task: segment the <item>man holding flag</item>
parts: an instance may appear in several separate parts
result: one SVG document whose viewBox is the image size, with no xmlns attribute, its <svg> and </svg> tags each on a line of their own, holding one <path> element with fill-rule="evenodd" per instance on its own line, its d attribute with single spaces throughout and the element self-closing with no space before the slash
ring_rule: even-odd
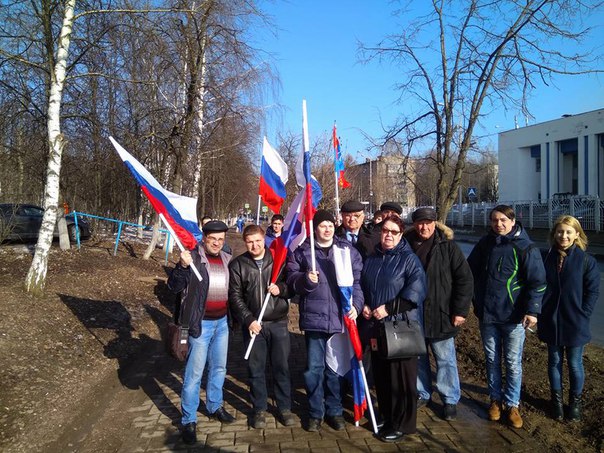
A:
<svg viewBox="0 0 604 453">
<path fill-rule="evenodd" d="M 247 251 L 229 262 L 229 304 L 233 313 L 242 325 L 244 344 L 248 347 L 252 337 L 256 337 L 248 361 L 248 369 L 250 381 L 250 395 L 254 413 L 251 419 L 251 426 L 256 429 L 266 428 L 267 393 L 266 382 L 266 362 L 269 357 L 275 385 L 275 395 L 280 421 L 285 426 L 291 426 L 296 423 L 291 410 L 291 383 L 288 362 L 290 350 L 290 339 L 288 329 L 288 314 L 289 308 L 288 293 L 283 271 L 280 273 L 275 283 L 271 283 L 275 264 L 271 253 L 266 253 L 264 229 L 257 225 L 248 225 L 242 232 Z M 267 291 L 272 295 L 267 300 L 261 322 L 259 318 Z"/>
<path fill-rule="evenodd" d="M 304 331 L 307 350 L 307 367 L 304 375 L 306 390 L 310 408 L 307 430 L 313 432 L 319 430 L 323 419 L 335 430 L 344 429 L 345 423 L 342 414 L 343 409 L 341 400 L 340 377 L 326 365 L 326 356 L 327 342 L 333 335 L 344 332 L 343 315 L 355 320 L 363 305 L 364 301 L 359 281 L 362 265 L 361 256 L 348 241 L 334 237 L 335 221 L 332 214 L 325 210 L 318 210 L 313 217 L 314 231 L 316 235 L 316 247 L 308 239 L 287 258 L 287 284 L 299 297 L 300 329 Z M 353 275 L 353 293 L 352 306 L 347 312 L 343 311 L 333 258 L 333 245 L 350 250 Z M 312 258 L 314 254 L 316 262 L 316 271 Z"/>
<path fill-rule="evenodd" d="M 223 408 L 223 385 L 225 380 L 229 333 L 228 322 L 228 293 L 229 277 L 228 266 L 231 256 L 222 250 L 228 226 L 217 219 L 203 225 L 203 237 L 201 243 L 191 251 L 185 250 L 181 252 L 179 261 L 168 279 L 168 288 L 175 293 L 180 293 L 182 302 L 181 309 L 182 313 L 190 313 L 189 318 L 181 321 L 189 327 L 189 349 L 183 381 L 181 398 L 182 418 L 182 437 L 185 444 L 194 444 L 197 440 L 196 434 L 197 412 L 200 401 L 200 387 L 206 361 L 208 365 L 208 376 L 206 390 L 206 406 L 209 416 L 217 419 L 223 423 L 231 423 L 236 419 Z M 201 279 L 196 278 L 191 270 L 194 265 L 199 270 Z"/>
</svg>

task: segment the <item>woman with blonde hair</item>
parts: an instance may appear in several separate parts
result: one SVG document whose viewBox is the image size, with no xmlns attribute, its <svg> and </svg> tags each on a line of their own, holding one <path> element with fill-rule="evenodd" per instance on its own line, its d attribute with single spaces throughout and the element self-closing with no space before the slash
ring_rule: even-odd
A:
<svg viewBox="0 0 604 453">
<path fill-rule="evenodd" d="M 543 300 L 542 312 L 539 317 L 538 332 L 539 338 L 548 345 L 548 377 L 549 377 L 554 419 L 562 420 L 564 416 L 563 403 L 562 380 L 563 359 L 565 354 L 569 370 L 570 393 L 567 417 L 568 421 L 579 421 L 581 417 L 581 403 L 584 380 L 583 353 L 584 347 L 591 339 L 589 321 L 599 296 L 600 273 L 595 258 L 586 253 L 587 238 L 578 220 L 570 215 L 564 215 L 557 219 L 550 233 L 551 246 L 544 259 L 547 281 L 547 288 Z"/>
</svg>

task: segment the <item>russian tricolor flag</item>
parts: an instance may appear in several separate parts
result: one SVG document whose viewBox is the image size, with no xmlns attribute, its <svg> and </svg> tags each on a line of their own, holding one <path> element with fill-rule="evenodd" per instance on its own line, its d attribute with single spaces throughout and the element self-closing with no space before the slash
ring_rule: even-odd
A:
<svg viewBox="0 0 604 453">
<path fill-rule="evenodd" d="M 266 137 L 264 137 L 262 157 L 259 194 L 264 202 L 275 214 L 279 213 L 282 205 L 286 196 L 286 191 L 285 186 L 288 180 L 288 167 L 277 152 L 269 143 Z"/>
<path fill-rule="evenodd" d="M 357 423 L 362 417 L 368 406 L 366 395 L 366 384 L 364 378 L 364 370 L 362 366 L 362 348 L 356 322 L 346 315 L 352 308 L 352 302 L 354 278 L 350 253 L 350 248 L 342 248 L 333 244 L 333 258 L 340 295 L 341 307 L 343 315 L 343 320 L 347 333 L 337 334 L 331 336 L 326 345 L 326 363 L 337 374 L 345 377 L 353 383 L 354 419 Z"/>
<path fill-rule="evenodd" d="M 110 136 L 109 139 L 126 165 L 133 175 L 141 187 L 141 188 L 158 214 L 162 214 L 170 225 L 180 240 L 184 247 L 188 249 L 193 249 L 196 245 L 198 241 L 196 237 L 201 237 L 201 231 L 198 225 L 196 209 L 197 199 L 179 195 L 164 189 L 145 167 L 139 162 Z"/>
</svg>

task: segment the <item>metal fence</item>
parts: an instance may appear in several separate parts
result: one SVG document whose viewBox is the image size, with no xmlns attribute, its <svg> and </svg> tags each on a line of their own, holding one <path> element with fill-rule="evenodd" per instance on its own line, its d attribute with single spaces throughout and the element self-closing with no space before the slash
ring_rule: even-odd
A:
<svg viewBox="0 0 604 453">
<path fill-rule="evenodd" d="M 548 199 L 546 202 L 524 201 L 489 203 L 473 203 L 463 204 L 460 209 L 459 205 L 454 205 L 447 217 L 447 224 L 451 226 L 472 228 L 479 227 L 485 227 L 489 225 L 489 215 L 492 208 L 499 204 L 508 204 L 514 209 L 517 219 L 527 228 L 538 228 L 551 229 L 555 220 L 562 215 L 568 214 L 578 218 L 584 230 L 600 232 L 604 230 L 604 201 L 597 197 L 575 196 L 569 196 Z"/>
</svg>

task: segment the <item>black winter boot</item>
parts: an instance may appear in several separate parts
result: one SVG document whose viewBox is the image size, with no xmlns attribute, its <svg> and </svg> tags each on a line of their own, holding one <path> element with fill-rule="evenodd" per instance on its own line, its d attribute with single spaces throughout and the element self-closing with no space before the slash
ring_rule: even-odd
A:
<svg viewBox="0 0 604 453">
<path fill-rule="evenodd" d="M 570 400 L 568 416 L 568 420 L 572 422 L 581 421 L 581 411 L 582 395 L 580 394 L 575 395 L 571 394 L 570 396 Z"/>
<path fill-rule="evenodd" d="M 555 390 L 551 389 L 552 417 L 558 421 L 562 421 L 564 416 L 563 409 L 563 397 L 562 390 Z"/>
</svg>

